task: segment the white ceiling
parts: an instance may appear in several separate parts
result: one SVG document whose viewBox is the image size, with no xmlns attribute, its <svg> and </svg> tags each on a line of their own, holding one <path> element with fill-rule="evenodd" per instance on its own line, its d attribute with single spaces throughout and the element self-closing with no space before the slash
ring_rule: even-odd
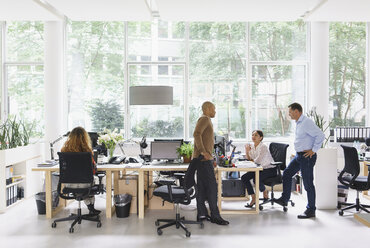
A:
<svg viewBox="0 0 370 248">
<path fill-rule="evenodd" d="M 150 10 L 146 3 L 154 3 L 158 10 L 160 19 L 165 20 L 192 21 L 293 21 L 302 18 L 308 21 L 357 21 L 370 22 L 370 0 L 0 0 L 0 20 L 60 20 L 60 16 L 65 16 L 73 20 L 120 21 L 130 21 L 134 20 L 141 21 L 150 21 L 152 18 Z"/>
<path fill-rule="evenodd" d="M 59 18 L 55 15 L 38 4 L 32 0 L 0 0 L 0 21 L 5 20 L 9 21 L 16 20 L 20 21 L 27 20 L 58 20 Z"/>
</svg>

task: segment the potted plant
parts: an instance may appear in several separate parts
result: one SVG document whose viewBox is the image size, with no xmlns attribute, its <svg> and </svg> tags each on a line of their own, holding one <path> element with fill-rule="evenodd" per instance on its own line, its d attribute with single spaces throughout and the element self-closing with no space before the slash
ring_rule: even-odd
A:
<svg viewBox="0 0 370 248">
<path fill-rule="evenodd" d="M 337 147 L 327 147 L 329 136 L 327 134 L 321 148 L 317 152 L 317 159 L 314 168 L 314 179 L 316 190 L 316 205 L 318 209 L 336 209 L 337 203 Z M 306 115 L 313 120 L 318 127 L 325 133 L 328 129 L 332 121 L 328 122 L 324 120 L 324 117 L 316 112 L 316 108 L 312 108 Z"/>
<path fill-rule="evenodd" d="M 190 163 L 192 155 L 194 148 L 193 144 L 189 142 L 188 143 L 184 143 L 178 148 L 177 149 L 177 153 L 178 151 L 179 155 L 183 157 L 184 164 L 185 163 Z"/>
</svg>

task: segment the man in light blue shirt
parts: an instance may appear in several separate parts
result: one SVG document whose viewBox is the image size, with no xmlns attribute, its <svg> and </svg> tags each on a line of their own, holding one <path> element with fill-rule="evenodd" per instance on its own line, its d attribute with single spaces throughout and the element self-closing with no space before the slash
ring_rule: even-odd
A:
<svg viewBox="0 0 370 248">
<path fill-rule="evenodd" d="M 315 217 L 315 187 L 313 183 L 313 170 L 317 157 L 316 152 L 320 149 L 325 137 L 324 133 L 316 125 L 312 120 L 302 114 L 302 106 L 297 103 L 292 103 L 289 107 L 289 116 L 296 121 L 296 125 L 295 140 L 294 144 L 296 152 L 296 155 L 284 171 L 283 176 L 283 192 L 281 198 L 277 199 L 278 203 L 285 206 L 289 200 L 291 193 L 292 177 L 300 170 L 302 176 L 304 187 L 307 192 L 308 203 L 305 212 L 297 217 L 303 219 Z"/>
</svg>

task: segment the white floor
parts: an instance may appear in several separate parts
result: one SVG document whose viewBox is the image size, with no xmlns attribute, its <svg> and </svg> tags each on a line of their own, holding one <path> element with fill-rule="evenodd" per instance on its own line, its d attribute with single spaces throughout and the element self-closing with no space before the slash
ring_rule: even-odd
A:
<svg viewBox="0 0 370 248">
<path fill-rule="evenodd" d="M 186 238 L 182 229 L 170 228 L 165 229 L 162 236 L 157 235 L 154 221 L 158 218 L 170 218 L 174 217 L 174 212 L 165 210 L 147 211 L 145 220 L 139 220 L 136 215 L 121 219 L 115 217 L 107 220 L 103 211 L 102 218 L 102 228 L 96 228 L 96 224 L 88 222 L 77 225 L 73 234 L 68 233 L 69 223 L 59 223 L 56 229 L 51 228 L 52 220 L 48 220 L 42 215 L 37 215 L 35 199 L 28 199 L 15 206 L 8 209 L 5 214 L 0 214 L 0 247 L 24 247 L 28 248 L 35 247 L 116 247 L 172 247 L 222 247 L 226 248 L 239 247 L 307 247 L 311 248 L 324 247 L 369 247 L 369 241 L 370 229 L 354 219 L 353 214 L 347 213 L 341 218 L 336 210 L 317 211 L 316 219 L 301 220 L 297 219 L 297 214 L 302 213 L 306 205 L 302 196 L 292 195 L 293 200 L 297 203 L 295 207 L 290 207 L 287 213 L 283 212 L 281 206 L 272 208 L 268 206 L 258 215 L 224 215 L 223 217 L 231 222 L 229 226 L 219 226 L 206 222 L 203 230 L 196 226 L 190 226 L 191 238 Z M 59 218 L 66 216 L 77 207 L 77 203 L 73 203 L 55 217 Z M 191 208 L 180 211 L 189 219 L 195 219 L 196 211 Z M 97 209 L 103 209 L 105 201 L 102 196 L 97 198 Z M 234 206 L 242 206 L 241 203 L 228 203 Z M 364 204 L 370 204 L 369 200 L 361 199 Z M 348 199 L 353 202 L 354 194 Z M 83 205 L 83 212 L 87 211 Z"/>
</svg>

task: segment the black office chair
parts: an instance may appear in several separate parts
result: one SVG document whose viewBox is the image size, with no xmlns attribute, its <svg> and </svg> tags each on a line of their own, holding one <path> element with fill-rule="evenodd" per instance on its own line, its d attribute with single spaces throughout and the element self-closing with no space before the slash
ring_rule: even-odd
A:
<svg viewBox="0 0 370 248">
<path fill-rule="evenodd" d="M 64 199 L 73 199 L 77 200 L 79 205 L 77 214 L 71 214 L 69 217 L 57 219 L 52 223 L 52 228 L 55 228 L 58 222 L 74 220 L 70 227 L 69 232 L 73 234 L 75 224 L 81 224 L 82 220 L 97 222 L 97 227 L 100 228 L 101 226 L 100 216 L 97 214 L 81 214 L 81 201 L 91 196 L 101 193 L 102 186 L 98 185 L 94 185 L 92 154 L 88 152 L 58 152 L 59 158 L 60 173 L 58 187 L 57 191 L 59 196 Z M 77 184 L 79 183 L 88 183 L 92 185 L 86 188 L 75 188 L 65 187 L 65 184 Z"/>
<path fill-rule="evenodd" d="M 366 208 L 370 208 L 370 206 L 361 204 L 360 205 L 359 194 L 361 191 L 370 190 L 370 173 L 368 177 L 364 176 L 359 176 L 360 170 L 360 166 L 358 156 L 357 149 L 353 147 L 349 147 L 341 145 L 344 152 L 345 164 L 344 168 L 338 176 L 338 180 L 344 185 L 356 190 L 357 192 L 356 203 L 338 203 L 339 215 L 343 217 L 343 211 L 354 208 L 358 211 L 361 209 L 368 213 L 370 213 Z M 341 210 L 341 205 L 348 206 L 342 209 Z"/>
<path fill-rule="evenodd" d="M 196 197 L 196 194 L 193 193 L 196 192 L 196 185 L 194 179 L 195 170 L 196 164 L 201 158 L 195 158 L 190 164 L 184 178 L 183 186 L 179 186 L 175 185 L 173 181 L 160 181 L 164 185 L 159 187 L 154 190 L 153 195 L 161 197 L 163 201 L 167 201 L 175 204 L 176 215 L 176 219 L 158 219 L 155 221 L 155 225 L 158 226 L 157 231 L 158 236 L 163 234 L 162 229 L 175 225 L 177 229 L 181 227 L 186 233 L 186 237 L 190 237 L 191 234 L 186 227 L 185 224 L 199 224 L 201 229 L 205 226 L 202 221 L 193 221 L 187 220 L 186 221 L 184 217 L 180 217 L 179 204 L 188 205 L 190 204 L 192 199 Z M 160 226 L 160 222 L 168 223 Z"/>
<path fill-rule="evenodd" d="M 274 205 L 274 203 L 281 205 L 280 203 L 275 200 L 277 200 L 274 196 L 274 186 L 282 183 L 282 179 L 281 170 L 284 170 L 286 167 L 286 159 L 287 149 L 289 146 L 288 144 L 276 143 L 272 142 L 274 143 L 270 143 L 269 149 L 272 156 L 275 162 L 270 163 L 276 165 L 277 175 L 273 177 L 266 178 L 263 182 L 266 186 L 267 185 L 271 187 L 271 198 L 266 201 L 262 202 L 259 206 L 259 210 L 263 210 L 263 205 L 269 203 L 271 203 L 271 205 Z M 287 212 L 288 208 L 284 205 L 283 208 L 284 212 Z M 290 205 L 293 206 L 296 204 L 291 200 L 288 201 L 292 204 Z M 259 200 L 264 200 L 263 198 Z"/>
</svg>

